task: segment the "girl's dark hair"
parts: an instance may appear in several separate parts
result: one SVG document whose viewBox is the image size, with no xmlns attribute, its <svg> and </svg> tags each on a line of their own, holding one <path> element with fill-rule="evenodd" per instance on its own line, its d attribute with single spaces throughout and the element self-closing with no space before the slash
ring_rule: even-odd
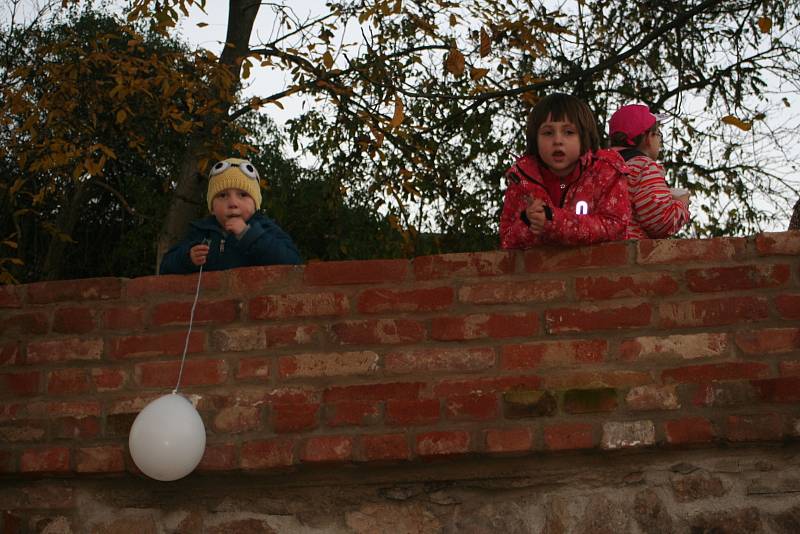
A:
<svg viewBox="0 0 800 534">
<path fill-rule="evenodd" d="M 638 147 L 647 135 L 659 128 L 659 125 L 657 121 L 653 126 L 641 134 L 633 138 L 631 143 L 628 142 L 627 135 L 623 132 L 616 132 L 609 137 L 609 146 L 614 147 Z"/>
<path fill-rule="evenodd" d="M 554 93 L 539 100 L 528 115 L 526 126 L 526 154 L 539 157 L 537 140 L 539 127 L 550 117 L 552 121 L 569 121 L 575 124 L 578 128 L 581 144 L 581 155 L 590 150 L 595 151 L 599 148 L 600 138 L 594 115 L 587 105 L 580 99 L 571 95 L 560 93 Z"/>
</svg>

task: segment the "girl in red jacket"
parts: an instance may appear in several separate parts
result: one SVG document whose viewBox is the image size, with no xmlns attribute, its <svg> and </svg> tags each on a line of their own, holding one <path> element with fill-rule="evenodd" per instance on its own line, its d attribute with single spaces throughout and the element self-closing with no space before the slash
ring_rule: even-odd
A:
<svg viewBox="0 0 800 534">
<path fill-rule="evenodd" d="M 526 248 L 545 243 L 580 245 L 624 239 L 631 212 L 626 179 L 627 170 L 621 157 L 616 151 L 599 149 L 599 135 L 593 114 L 586 104 L 574 96 L 557 93 L 543 98 L 534 107 L 528 116 L 526 128 L 526 153 L 506 172 L 507 186 L 500 222 L 501 247 L 505 249 Z"/>
</svg>

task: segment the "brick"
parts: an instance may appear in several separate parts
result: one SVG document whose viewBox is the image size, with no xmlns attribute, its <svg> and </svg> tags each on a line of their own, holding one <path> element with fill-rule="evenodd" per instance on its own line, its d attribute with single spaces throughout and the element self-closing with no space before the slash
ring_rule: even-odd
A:
<svg viewBox="0 0 800 534">
<path fill-rule="evenodd" d="M 27 352 L 26 361 L 30 364 L 47 363 L 82 360 L 98 360 L 102 357 L 103 351 L 103 339 L 88 339 L 66 338 L 62 339 L 29 343 L 27 347 Z"/>
<path fill-rule="evenodd" d="M 321 330 L 318 325 L 279 325 L 275 326 L 267 326 L 263 328 L 264 341 L 266 348 L 275 348 L 307 345 L 316 342 L 318 338 L 318 334 Z"/>
<path fill-rule="evenodd" d="M 780 361 L 779 366 L 780 374 L 783 376 L 800 376 L 800 361 Z"/>
<path fill-rule="evenodd" d="M 606 306 L 602 307 L 591 305 L 585 305 L 581 308 L 558 308 L 550 309 L 545 312 L 546 332 L 554 333 L 578 332 L 641 327 L 649 326 L 651 322 L 652 310 L 649 304 L 643 303 L 635 306 Z"/>
<path fill-rule="evenodd" d="M 750 331 L 740 331 L 735 334 L 735 340 L 738 347 L 747 355 L 759 355 L 792 352 L 800 349 L 800 328 L 771 328 L 762 330 Z"/>
<path fill-rule="evenodd" d="M 501 338 L 534 336 L 539 333 L 539 320 L 538 313 L 525 313 L 521 312 L 510 314 L 478 314 L 456 317 L 436 317 L 431 320 L 431 335 L 432 339 L 444 341 L 458 341 L 488 338 Z"/>
<path fill-rule="evenodd" d="M 349 461 L 353 459 L 353 438 L 348 436 L 320 436 L 310 438 L 307 440 L 303 449 L 301 458 L 303 462 L 310 463 L 337 463 Z"/>
<path fill-rule="evenodd" d="M 527 428 L 510 428 L 506 429 L 490 429 L 485 431 L 485 435 L 486 451 L 490 453 L 517 453 L 530 451 L 533 446 L 533 436 L 531 430 Z"/>
<path fill-rule="evenodd" d="M 754 362 L 728 362 L 726 363 L 699 365 L 689 366 L 664 370 L 661 375 L 664 382 L 699 383 L 703 383 L 715 381 L 753 379 L 760 378 L 769 374 L 769 367 L 766 363 Z"/>
<path fill-rule="evenodd" d="M 658 272 L 646 272 L 629 275 L 579 277 L 575 279 L 576 298 L 580 300 L 602 300 L 631 297 L 662 297 L 672 295 L 678 292 L 679 288 L 678 282 L 670 273 Z"/>
<path fill-rule="evenodd" d="M 124 388 L 128 380 L 128 372 L 122 369 L 108 368 L 93 368 L 90 372 L 90 378 L 96 391 L 100 392 L 111 391 L 116 391 Z"/>
<path fill-rule="evenodd" d="M 790 320 L 800 320 L 800 295 L 794 294 L 789 295 L 781 295 L 774 297 L 775 307 L 782 318 Z"/>
<path fill-rule="evenodd" d="M 762 233 L 756 236 L 755 241 L 756 249 L 759 255 L 765 256 L 770 255 L 785 255 L 796 256 L 800 255 L 800 236 L 795 232 L 780 232 L 778 233 Z"/>
<path fill-rule="evenodd" d="M 655 410 L 676 410 L 681 407 L 677 393 L 677 387 L 673 385 L 659 386 L 661 385 L 645 385 L 632 388 L 626 395 L 625 400 L 627 405 L 630 409 L 638 411 Z"/>
<path fill-rule="evenodd" d="M 549 425 L 544 428 L 544 437 L 545 447 L 549 450 L 556 451 L 561 450 L 590 449 L 595 446 L 595 441 L 593 428 L 591 424 L 587 423 L 563 423 L 559 424 Z"/>
<path fill-rule="evenodd" d="M 52 327 L 54 332 L 70 334 L 84 334 L 90 332 L 96 328 L 96 322 L 92 308 L 80 307 L 64 307 L 56 309 L 53 313 L 53 325 Z"/>
<path fill-rule="evenodd" d="M 305 266 L 305 281 L 306 285 L 316 286 L 353 284 L 373 284 L 402 282 L 406 277 L 409 270 L 409 261 L 404 259 L 393 260 L 389 259 L 378 259 L 374 260 L 346 261 L 311 262 Z"/>
<path fill-rule="evenodd" d="M 784 377 L 771 379 L 751 381 L 759 397 L 763 402 L 780 403 L 796 403 L 800 402 L 800 377 Z"/>
<path fill-rule="evenodd" d="M 729 355 L 729 346 L 728 335 L 724 333 L 701 333 L 697 334 L 675 335 L 661 337 L 651 336 L 645 336 L 623 341 L 620 345 L 619 354 L 623 361 L 672 359 L 688 360 L 692 359 L 720 357 Z"/>
<path fill-rule="evenodd" d="M 60 417 L 64 416 L 71 417 L 99 416 L 101 411 L 100 403 L 97 401 L 50 401 L 46 402 L 32 402 L 27 405 L 28 413 L 31 417 L 39 417 L 43 418 Z"/>
<path fill-rule="evenodd" d="M 0 344 L 0 367 L 5 366 L 11 366 L 23 364 L 23 359 L 20 350 L 19 344 L 15 342 L 6 343 Z"/>
<path fill-rule="evenodd" d="M 378 355 L 371 351 L 358 351 L 356 352 L 313 353 L 282 357 L 278 359 L 279 378 L 288 379 L 314 377 L 371 375 L 378 371 Z"/>
<path fill-rule="evenodd" d="M 238 364 L 236 376 L 237 381 L 255 379 L 262 381 L 264 381 L 268 379 L 270 375 L 270 365 L 274 358 L 266 357 L 255 357 L 253 358 L 240 358 Z"/>
<path fill-rule="evenodd" d="M 727 492 L 723 483 L 720 479 L 707 473 L 699 472 L 674 477 L 670 480 L 676 501 L 683 503 L 688 502 L 692 502 L 703 499 L 723 497 Z"/>
<path fill-rule="evenodd" d="M 713 292 L 743 290 L 762 288 L 772 288 L 785 286 L 790 277 L 790 268 L 786 263 L 776 265 L 749 265 L 730 267 L 719 267 L 703 269 L 691 269 L 686 271 L 685 276 L 688 288 L 695 292 Z"/>
<path fill-rule="evenodd" d="M 271 266 L 257 266 L 232 269 L 224 272 L 228 282 L 229 294 L 250 296 L 265 293 L 276 287 L 284 289 L 299 284 L 305 267 L 298 265 L 273 265 Z"/>
<path fill-rule="evenodd" d="M 227 379 L 228 373 L 227 363 L 223 360 L 210 359 L 202 360 L 186 359 L 181 378 L 181 386 L 209 385 L 223 384 Z M 171 387 L 177 383 L 181 361 L 165 361 L 163 362 L 150 362 L 137 364 L 134 369 L 134 377 L 137 384 L 144 387 Z"/>
<path fill-rule="evenodd" d="M 23 312 L 4 316 L 2 321 L 0 321 L 0 336 L 4 337 L 38 335 L 47 334 L 49 327 L 49 317 L 47 313 L 43 312 Z"/>
<path fill-rule="evenodd" d="M 450 397 L 446 399 L 444 408 L 447 419 L 461 421 L 483 421 L 497 419 L 499 414 L 499 405 L 496 395 L 490 394 L 472 394 L 470 395 L 462 395 Z"/>
<path fill-rule="evenodd" d="M 349 311 L 350 305 L 347 297 L 339 293 L 325 292 L 321 293 L 307 293 L 272 295 L 257 297 L 249 301 L 249 320 L 281 319 L 303 317 L 341 316 Z"/>
<path fill-rule="evenodd" d="M 417 454 L 422 458 L 443 457 L 466 454 L 470 449 L 470 434 L 464 431 L 436 431 L 417 435 L 415 445 Z"/>
<path fill-rule="evenodd" d="M 660 304 L 658 308 L 659 318 L 659 327 L 668 328 L 729 325 L 747 321 L 747 322 L 763 320 L 770 316 L 766 299 L 759 297 L 730 297 L 697 301 L 689 301 L 666 303 Z"/>
<path fill-rule="evenodd" d="M 374 401 L 346 401 L 328 404 L 326 407 L 326 423 L 329 427 L 352 426 L 364 426 L 376 424 L 380 417 L 380 405 Z"/>
<path fill-rule="evenodd" d="M 489 252 L 463 253 L 416 257 L 413 261 L 414 275 L 417 280 L 425 280 L 447 278 L 460 278 L 494 276 L 514 273 L 514 253 L 506 251 L 491 251 Z"/>
<path fill-rule="evenodd" d="M 106 418 L 105 430 L 104 435 L 107 437 L 128 438 L 133 423 L 138 413 L 109 414 Z"/>
<path fill-rule="evenodd" d="M 404 426 L 427 425 L 436 423 L 440 418 L 440 405 L 438 399 L 415 399 L 411 400 L 403 399 L 391 399 L 386 401 L 385 412 L 385 418 L 386 424 L 394 426 Z"/>
<path fill-rule="evenodd" d="M 614 411 L 617 407 L 618 403 L 616 390 L 609 388 L 600 388 L 596 389 L 577 389 L 569 390 L 564 393 L 563 410 L 567 413 L 576 414 L 586 413 L 609 412 Z"/>
<path fill-rule="evenodd" d="M 221 301 L 198 301 L 194 312 L 193 324 L 223 324 L 235 321 L 239 315 L 240 304 L 234 300 L 223 300 Z M 192 302 L 167 302 L 156 305 L 153 309 L 150 323 L 157 326 L 172 325 L 188 325 L 191 314 Z"/>
<path fill-rule="evenodd" d="M 736 442 L 771 441 L 778 441 L 782 439 L 783 435 L 783 419 L 781 415 L 777 414 L 753 414 L 751 415 L 731 415 L 726 418 L 725 436 L 728 440 Z"/>
<path fill-rule="evenodd" d="M 263 327 L 243 327 L 237 328 L 233 327 L 213 331 L 210 336 L 210 343 L 213 348 L 222 352 L 239 352 L 261 350 L 267 348 Z"/>
<path fill-rule="evenodd" d="M 556 398 L 552 393 L 544 391 L 539 391 L 532 389 L 516 388 L 503 393 L 502 398 L 505 417 L 510 419 L 517 418 L 524 418 L 550 416 L 555 415 L 558 407 L 558 402 Z"/>
<path fill-rule="evenodd" d="M 382 434 L 380 435 L 367 435 L 361 436 L 360 441 L 364 459 L 368 461 L 401 461 L 410 459 L 410 449 L 406 440 L 405 434 Z"/>
<path fill-rule="evenodd" d="M 624 388 L 645 385 L 653 382 L 652 378 L 648 372 L 632 371 L 606 371 L 602 372 L 579 372 L 549 375 L 544 378 L 544 386 L 549 390 L 585 389 L 606 388 Z"/>
<path fill-rule="evenodd" d="M 642 420 L 640 421 L 612 422 L 603 423 L 603 435 L 601 441 L 601 448 L 609 450 L 655 445 L 655 428 L 653 422 L 648 420 Z"/>
<path fill-rule="evenodd" d="M 47 425 L 46 421 L 38 420 L 17 420 L 0 424 L 0 442 L 8 443 L 38 441 L 43 441 L 47 432 Z"/>
<path fill-rule="evenodd" d="M 664 431 L 667 442 L 674 445 L 705 443 L 711 443 L 715 438 L 715 433 L 710 421 L 701 417 L 689 417 L 685 418 L 664 421 Z"/>
<path fill-rule="evenodd" d="M 50 395 L 76 395 L 88 392 L 90 389 L 90 383 L 86 369 L 74 368 L 68 369 L 60 369 L 53 371 L 47 373 L 47 393 Z"/>
<path fill-rule="evenodd" d="M 25 396 L 34 396 L 40 393 L 41 372 L 37 371 L 24 371 L 26 372 L 8 373 L 0 373 L 0 396 L 8 396 L 9 394 L 16 397 Z"/>
<path fill-rule="evenodd" d="M 661 264 L 690 264 L 694 262 L 723 262 L 735 259 L 743 255 L 747 244 L 745 239 L 739 238 L 718 238 L 714 239 L 641 240 L 637 242 L 637 263 L 644 265 Z"/>
<path fill-rule="evenodd" d="M 122 279 L 118 278 L 96 278 L 92 279 L 51 281 L 28 284 L 27 289 L 29 301 L 34 304 L 44 304 L 65 301 L 77 301 L 100 300 L 119 299 L 121 295 Z"/>
<path fill-rule="evenodd" d="M 507 345 L 502 348 L 501 359 L 501 369 L 509 370 L 535 369 L 541 367 L 552 367 L 571 366 L 575 364 L 590 364 L 603 362 L 607 356 L 609 343 L 605 340 L 571 340 L 565 341 L 530 343 L 515 345 Z"/>
<path fill-rule="evenodd" d="M 189 275 L 164 275 L 140 277 L 126 281 L 125 294 L 127 299 L 142 297 L 182 294 L 194 295 L 197 289 L 198 277 L 196 273 Z M 210 272 L 204 271 L 202 275 L 200 294 L 206 294 L 213 291 L 221 289 L 224 271 Z"/>
<path fill-rule="evenodd" d="M 434 387 L 434 394 L 437 398 L 471 394 L 492 393 L 502 393 L 516 388 L 523 389 L 539 389 L 542 382 L 541 377 L 535 376 L 509 376 L 505 377 L 496 377 L 478 378 L 470 380 L 444 380 L 438 383 Z"/>
<path fill-rule="evenodd" d="M 325 389 L 323 396 L 326 403 L 340 402 L 345 401 L 378 401 L 390 399 L 418 399 L 421 391 L 425 387 L 425 383 L 415 382 L 409 383 L 393 383 L 371 384 L 347 386 L 336 386 Z"/>
<path fill-rule="evenodd" d="M 60 439 L 68 439 L 84 441 L 93 439 L 97 437 L 101 434 L 101 427 L 100 418 L 93 416 L 85 417 L 63 417 L 53 420 L 51 425 L 53 437 Z"/>
<path fill-rule="evenodd" d="M 212 426 L 215 431 L 222 434 L 234 434 L 261 429 L 261 410 L 256 406 L 229 406 L 219 410 L 213 419 Z"/>
<path fill-rule="evenodd" d="M 224 443 L 220 444 L 207 444 L 202 458 L 197 467 L 197 471 L 201 472 L 232 471 L 238 468 L 237 450 L 237 446 L 230 443 Z"/>
<path fill-rule="evenodd" d="M 0 308 L 18 308 L 22 307 L 22 299 L 20 296 L 20 290 L 17 286 L 9 285 L 0 286 Z"/>
<path fill-rule="evenodd" d="M 45 448 L 28 449 L 23 451 L 20 458 L 20 472 L 27 473 L 64 473 L 70 471 L 70 456 L 69 449 L 65 447 L 47 447 Z"/>
<path fill-rule="evenodd" d="M 357 296 L 357 308 L 360 313 L 406 312 L 418 312 L 437 311 L 450 308 L 454 304 L 455 293 L 452 287 L 432 287 L 428 288 L 400 289 L 379 288 L 366 289 Z"/>
<path fill-rule="evenodd" d="M 458 290 L 458 301 L 469 304 L 502 304 L 537 303 L 551 301 L 563 298 L 566 294 L 566 283 L 562 280 L 525 280 L 521 281 L 484 283 L 465 285 Z"/>
<path fill-rule="evenodd" d="M 121 307 L 108 308 L 102 311 L 102 322 L 105 328 L 111 330 L 121 330 L 136 331 L 143 330 L 145 326 L 145 308 L 141 306 L 119 306 Z"/>
<path fill-rule="evenodd" d="M 696 406 L 723 407 L 751 405 L 757 401 L 756 392 L 749 380 L 744 382 L 717 382 L 698 385 L 692 397 L 692 403 Z"/>
<path fill-rule="evenodd" d="M 378 319 L 376 320 L 355 320 L 336 323 L 330 326 L 334 342 L 341 344 L 385 344 L 416 343 L 425 339 L 426 328 L 418 321 L 407 319 Z"/>
<path fill-rule="evenodd" d="M 182 356 L 187 334 L 184 330 L 157 334 L 139 335 L 111 338 L 109 342 L 108 356 L 116 359 L 143 358 L 157 356 Z M 205 333 L 195 331 L 190 333 L 187 354 L 202 352 L 205 346 Z"/>
<path fill-rule="evenodd" d="M 392 374 L 402 374 L 420 372 L 448 372 L 453 373 L 475 371 L 489 369 L 495 365 L 496 357 L 493 348 L 465 348 L 461 349 L 451 348 L 446 349 L 431 348 L 389 353 L 385 355 L 384 360 L 385 372 Z"/>
<path fill-rule="evenodd" d="M 13 451 L 0 450 L 0 474 L 11 474 L 17 472 L 16 455 Z"/>
<path fill-rule="evenodd" d="M 271 421 L 273 429 L 276 433 L 291 433 L 302 432 L 314 429 L 319 426 L 319 418 L 320 404 L 279 404 L 272 407 Z"/>
<path fill-rule="evenodd" d="M 245 470 L 253 470 L 268 469 L 291 466 L 294 462 L 294 446 L 293 442 L 287 439 L 270 439 L 245 442 L 241 446 L 241 468 Z"/>
<path fill-rule="evenodd" d="M 623 266 L 627 265 L 629 255 L 627 242 L 616 242 L 614 243 L 604 243 L 588 246 L 574 247 L 540 246 L 526 251 L 523 255 L 526 273 L 557 272 L 569 271 L 582 268 L 603 268 Z"/>
<path fill-rule="evenodd" d="M 26 411 L 27 403 L 19 402 L 12 402 L 8 403 L 0 403 L 0 421 L 18 420 Z"/>
<path fill-rule="evenodd" d="M 75 452 L 75 471 L 79 473 L 112 473 L 125 472 L 124 451 L 122 446 L 99 446 L 95 447 L 88 447 L 78 448 Z"/>
</svg>

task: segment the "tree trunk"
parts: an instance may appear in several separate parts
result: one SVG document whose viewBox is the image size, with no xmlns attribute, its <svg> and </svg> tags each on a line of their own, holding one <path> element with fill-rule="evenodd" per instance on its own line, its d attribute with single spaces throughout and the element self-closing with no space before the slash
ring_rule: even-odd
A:
<svg viewBox="0 0 800 534">
<path fill-rule="evenodd" d="M 74 192 L 70 197 L 65 199 L 64 208 L 58 216 L 55 224 L 56 230 L 68 236 L 72 236 L 81 214 L 90 184 L 89 179 L 76 182 Z M 46 255 L 42 266 L 41 279 L 46 280 L 60 280 L 63 276 L 64 254 L 68 243 L 56 235 L 51 235 Z"/>
<path fill-rule="evenodd" d="M 190 145 L 181 162 L 177 185 L 163 226 L 158 239 L 156 271 L 165 252 L 183 236 L 196 213 L 194 199 L 202 199 L 200 193 L 205 182 L 198 174 L 197 162 L 207 154 L 203 153 L 211 143 L 215 127 L 226 120 L 230 104 L 222 106 L 222 111 L 217 115 L 205 118 L 205 126 Z M 241 70 L 241 63 L 249 51 L 249 41 L 255 19 L 260 7 L 260 0 L 230 0 L 226 42 L 219 60 L 220 68 L 226 68 L 238 78 Z M 237 92 L 240 84 L 237 83 L 232 90 Z M 228 102 L 234 101 L 232 95 Z"/>
</svg>

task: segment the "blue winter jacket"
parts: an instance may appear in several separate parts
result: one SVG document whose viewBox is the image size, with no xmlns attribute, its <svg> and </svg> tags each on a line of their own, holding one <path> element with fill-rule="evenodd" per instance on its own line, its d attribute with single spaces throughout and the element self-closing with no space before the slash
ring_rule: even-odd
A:
<svg viewBox="0 0 800 534">
<path fill-rule="evenodd" d="M 276 223 L 257 212 L 247 223 L 251 226 L 240 239 L 224 230 L 213 215 L 191 223 L 188 235 L 165 254 L 161 262 L 159 274 L 184 274 L 198 272 L 200 268 L 191 262 L 189 252 L 191 248 L 206 239 L 210 241 L 207 261 L 203 268 L 207 271 L 211 271 L 250 266 L 284 264 L 301 264 L 301 259 L 296 247 L 291 239 Z"/>
</svg>

